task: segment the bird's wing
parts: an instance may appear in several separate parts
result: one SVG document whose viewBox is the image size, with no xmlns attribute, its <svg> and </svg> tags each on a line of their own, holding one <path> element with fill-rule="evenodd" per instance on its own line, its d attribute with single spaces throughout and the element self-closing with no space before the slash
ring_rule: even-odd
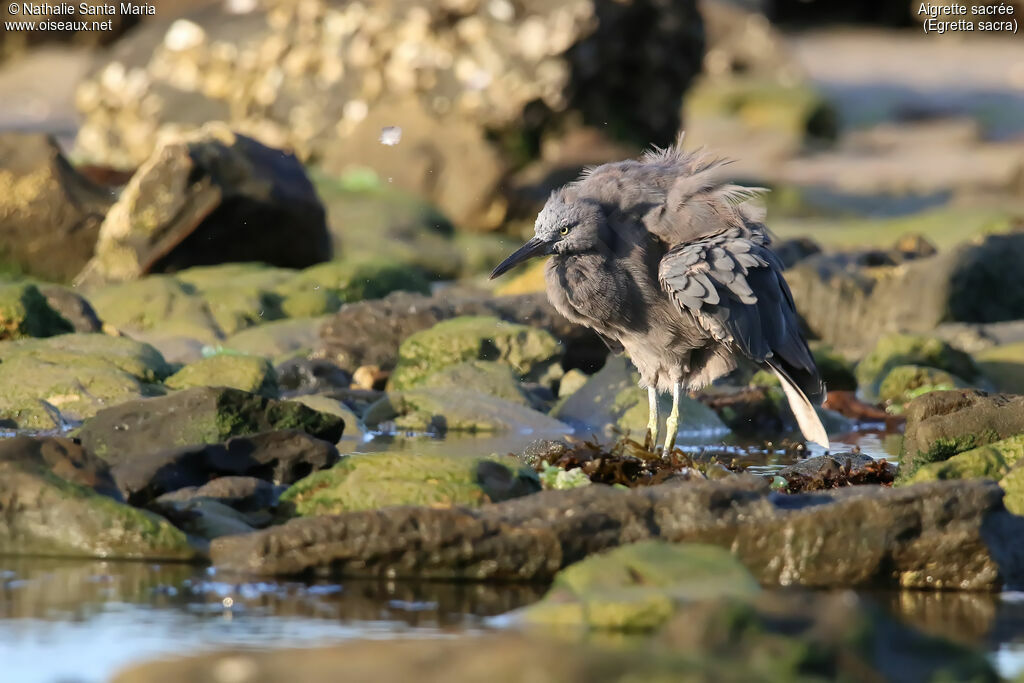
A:
<svg viewBox="0 0 1024 683">
<path fill-rule="evenodd" d="M 807 395 L 820 402 L 824 389 L 809 349 L 800 332 L 799 321 L 789 288 L 781 274 L 783 267 L 777 256 L 767 248 L 760 236 L 747 233 L 737 226 L 701 239 L 676 245 L 660 261 L 659 278 L 662 289 L 717 341 L 734 348 L 756 363 L 768 363 L 782 368 Z"/>
</svg>

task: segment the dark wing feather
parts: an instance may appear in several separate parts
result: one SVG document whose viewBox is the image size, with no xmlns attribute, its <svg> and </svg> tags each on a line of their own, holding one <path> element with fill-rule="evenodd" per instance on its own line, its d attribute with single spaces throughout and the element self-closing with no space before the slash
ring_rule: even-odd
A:
<svg viewBox="0 0 1024 683">
<path fill-rule="evenodd" d="M 781 367 L 812 401 L 820 402 L 823 397 L 824 387 L 810 351 L 800 331 L 798 318 L 789 288 L 781 274 L 783 267 L 777 257 L 755 236 L 745 236 L 739 229 L 730 229 L 700 240 L 679 244 L 668 251 L 660 262 L 659 277 L 662 288 L 716 340 L 732 347 L 757 364 L 770 362 Z"/>
</svg>

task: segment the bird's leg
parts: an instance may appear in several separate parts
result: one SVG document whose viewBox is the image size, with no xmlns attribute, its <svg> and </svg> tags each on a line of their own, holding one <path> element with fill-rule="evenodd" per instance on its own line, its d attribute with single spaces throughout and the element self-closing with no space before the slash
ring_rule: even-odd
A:
<svg viewBox="0 0 1024 683">
<path fill-rule="evenodd" d="M 682 382 L 673 383 L 672 398 L 673 399 L 671 412 L 666 421 L 666 429 L 667 433 L 663 455 L 667 456 L 674 448 L 676 439 L 678 434 L 679 420 L 679 409 L 682 387 Z"/>
<path fill-rule="evenodd" d="M 653 449 L 658 440 L 659 422 L 659 415 L 658 396 L 655 387 L 648 387 L 649 407 L 649 418 L 645 440 L 645 448 L 649 450 Z"/>
</svg>

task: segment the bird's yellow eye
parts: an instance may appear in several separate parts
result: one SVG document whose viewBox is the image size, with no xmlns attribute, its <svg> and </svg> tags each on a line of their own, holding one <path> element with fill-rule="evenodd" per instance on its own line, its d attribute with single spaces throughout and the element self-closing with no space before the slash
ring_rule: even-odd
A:
<svg viewBox="0 0 1024 683">
<path fill-rule="evenodd" d="M 567 227 L 563 227 L 559 230 L 560 234 L 564 236 L 568 234 L 569 232 L 569 228 Z"/>
</svg>

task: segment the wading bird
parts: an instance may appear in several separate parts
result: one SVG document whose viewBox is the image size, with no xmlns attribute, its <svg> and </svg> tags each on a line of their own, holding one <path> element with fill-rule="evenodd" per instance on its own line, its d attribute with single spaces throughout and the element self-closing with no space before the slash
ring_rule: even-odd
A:
<svg viewBox="0 0 1024 683">
<path fill-rule="evenodd" d="M 589 169 L 577 180 L 552 193 L 535 222 L 535 236 L 494 269 L 492 279 L 532 257 L 552 255 L 546 266 L 546 292 L 553 306 L 569 320 L 596 330 L 615 350 L 626 350 L 649 394 L 648 443 L 656 443 L 658 435 L 658 392 L 672 392 L 673 403 L 666 424 L 665 453 L 673 450 L 678 433 L 679 406 L 682 390 L 696 391 L 736 368 L 739 357 L 775 372 L 805 438 L 828 449 L 827 435 L 811 403 L 821 403 L 825 387 L 800 328 L 791 293 L 782 275 L 783 264 L 769 248 L 770 238 L 759 211 L 748 202 L 761 190 L 723 183 L 714 176 L 724 162 L 700 153 L 684 152 L 681 137 L 674 147 L 649 151 L 640 159 L 605 164 Z"/>
</svg>

